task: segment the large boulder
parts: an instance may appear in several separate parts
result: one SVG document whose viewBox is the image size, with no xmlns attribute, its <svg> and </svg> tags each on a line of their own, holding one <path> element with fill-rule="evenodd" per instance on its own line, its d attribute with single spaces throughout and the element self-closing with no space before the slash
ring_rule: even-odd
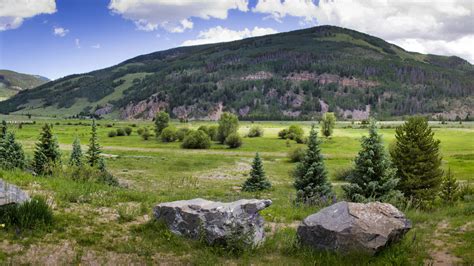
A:
<svg viewBox="0 0 474 266">
<path fill-rule="evenodd" d="M 264 239 L 264 221 L 258 212 L 263 209 L 271 205 L 272 201 L 268 200 L 246 199 L 228 203 L 216 202 L 198 198 L 196 199 L 162 203 L 154 207 L 154 215 L 156 219 L 164 221 L 168 227 L 173 233 L 196 239 L 204 239 L 210 244 L 220 243 L 225 245 L 230 240 L 241 240 L 248 244 L 257 245 L 261 243 Z"/>
<path fill-rule="evenodd" d="M 360 203 L 343 202 L 339 202 L 321 210 L 321 211 L 307 217 L 298 228 L 298 236 L 301 242 L 317 249 L 335 251 L 343 253 L 358 252 L 374 254 L 386 246 L 402 238 L 405 233 L 411 228 L 411 223 L 402 212 L 390 204 L 377 202 L 364 204 Z"/>
<path fill-rule="evenodd" d="M 30 199 L 28 195 L 26 193 L 16 186 L 7 183 L 1 179 L 0 180 L 0 207 L 5 205 L 14 204 L 19 204 L 29 200 Z"/>
</svg>

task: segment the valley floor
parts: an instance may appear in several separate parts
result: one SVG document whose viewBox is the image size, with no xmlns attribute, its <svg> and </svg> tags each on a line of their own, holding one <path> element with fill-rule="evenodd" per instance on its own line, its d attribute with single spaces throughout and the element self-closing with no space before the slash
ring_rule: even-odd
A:
<svg viewBox="0 0 474 266">
<path fill-rule="evenodd" d="M 152 127 L 151 122 L 139 122 L 99 121 L 99 135 L 108 168 L 120 181 L 122 187 L 112 187 L 98 183 L 74 181 L 61 176 L 49 177 L 36 177 L 24 172 L 0 171 L 0 178 L 20 186 L 31 195 L 43 195 L 53 208 L 55 217 L 54 225 L 41 230 L 17 232 L 7 229 L 0 229 L 0 263 L 5 264 L 79 264 L 88 265 L 107 264 L 111 265 L 140 264 L 249 264 L 286 265 L 343 265 L 372 264 L 376 265 L 439 264 L 474 264 L 474 199 L 467 199 L 449 206 L 437 202 L 429 212 L 410 208 L 402 209 L 413 222 L 413 228 L 400 243 L 394 245 L 373 257 L 357 255 L 342 256 L 330 253 L 313 251 L 298 245 L 296 239 L 296 227 L 303 218 L 317 211 L 317 207 L 297 206 L 293 204 L 295 192 L 290 174 L 295 165 L 287 160 L 287 152 L 301 145 L 276 138 L 278 131 L 293 123 L 302 124 L 307 132 L 310 124 L 306 122 L 257 122 L 266 130 L 263 138 L 245 138 L 241 148 L 232 150 L 214 143 L 210 150 L 183 150 L 178 142 L 165 144 L 153 139 L 144 142 L 136 132 L 138 128 Z M 266 222 L 267 241 L 260 247 L 240 254 L 216 247 L 212 247 L 173 235 L 160 223 L 154 221 L 151 210 L 157 203 L 198 197 L 222 201 L 231 201 L 243 198 L 254 198 L 255 194 L 240 192 L 240 186 L 247 177 L 255 152 L 261 152 L 266 172 L 273 185 L 273 189 L 257 196 L 272 199 L 273 205 L 261 212 Z M 474 123 L 452 123 L 435 129 L 435 137 L 441 140 L 443 168 L 450 169 L 460 182 L 474 182 Z M 325 156 L 330 178 L 340 196 L 342 181 L 335 180 L 336 172 L 349 167 L 359 148 L 359 139 L 368 132 L 348 123 L 339 123 L 332 138 L 323 140 L 322 151 Z M 59 140 L 64 162 L 68 159 L 73 140 L 77 136 L 86 150 L 90 129 L 86 120 L 54 120 L 54 131 Z M 43 121 L 38 119 L 35 125 L 10 126 L 31 158 Z M 128 126 L 134 130 L 131 136 L 108 138 L 107 133 L 111 130 Z M 394 124 L 386 123 L 381 131 L 387 147 L 394 139 Z M 241 121 L 240 133 L 244 135 L 253 124 Z M 207 122 L 174 125 L 196 128 Z"/>
</svg>

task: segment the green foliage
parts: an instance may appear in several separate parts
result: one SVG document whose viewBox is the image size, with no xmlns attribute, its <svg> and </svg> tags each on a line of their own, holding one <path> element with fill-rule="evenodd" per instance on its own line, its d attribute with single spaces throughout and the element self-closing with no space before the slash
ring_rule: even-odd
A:
<svg viewBox="0 0 474 266">
<path fill-rule="evenodd" d="M 8 126 L 7 128 L 7 124 L 5 120 L 2 120 L 2 122 L 0 126 L 0 139 L 4 138 L 6 135 Z"/>
<path fill-rule="evenodd" d="M 146 141 L 147 140 L 152 136 L 149 129 L 148 128 L 144 128 L 142 133 L 141 135 L 142 139 Z"/>
<path fill-rule="evenodd" d="M 304 159 L 299 163 L 297 165 L 292 176 L 295 178 L 294 186 L 297 191 L 297 201 L 308 204 L 326 204 L 335 196 L 332 190 L 332 186 L 327 179 L 327 172 L 324 163 L 323 157 L 321 153 L 320 144 L 321 143 L 317 136 L 317 133 L 313 124 L 308 141 L 308 145 Z"/>
<path fill-rule="evenodd" d="M 210 138 L 204 131 L 198 130 L 190 130 L 183 140 L 182 147 L 186 149 L 206 149 L 210 148 L 211 144 L 211 142 Z"/>
<path fill-rule="evenodd" d="M 70 157 L 69 164 L 71 166 L 75 166 L 79 167 L 83 166 L 83 155 L 81 147 L 80 140 L 76 137 L 73 143 L 72 148 L 72 152 Z"/>
<path fill-rule="evenodd" d="M 452 203 L 458 200 L 459 196 L 460 188 L 458 183 L 456 179 L 453 175 L 450 169 L 445 173 L 445 174 L 442 181 L 440 189 L 440 196 L 442 200 L 446 203 Z"/>
<path fill-rule="evenodd" d="M 140 128 L 137 130 L 137 134 L 141 136 L 144 131 L 144 128 Z"/>
<path fill-rule="evenodd" d="M 353 178 L 354 170 L 352 167 L 349 167 L 345 168 L 339 168 L 335 170 L 334 179 L 334 180 L 347 182 L 351 180 Z"/>
<path fill-rule="evenodd" d="M 224 112 L 221 116 L 218 123 L 219 123 L 218 130 L 218 141 L 223 145 L 225 141 L 228 136 L 234 133 L 237 133 L 239 126 L 239 121 L 237 116 L 233 114 L 226 112 Z"/>
<path fill-rule="evenodd" d="M 299 162 L 303 161 L 304 158 L 306 154 L 306 149 L 303 147 L 298 147 L 293 149 L 288 152 L 288 157 L 291 162 Z"/>
<path fill-rule="evenodd" d="M 109 136 L 107 137 L 113 138 L 111 137 L 116 137 L 117 135 L 117 131 L 115 130 L 111 130 L 113 131 L 109 131 L 107 135 Z"/>
<path fill-rule="evenodd" d="M 214 125 L 212 125 L 207 128 L 207 131 L 208 129 L 207 133 L 213 142 L 214 141 L 218 141 L 218 126 Z"/>
<path fill-rule="evenodd" d="M 321 131 L 322 135 L 326 137 L 330 137 L 332 134 L 335 126 L 336 120 L 334 113 L 330 113 L 326 112 L 328 113 L 324 113 L 321 120 Z"/>
<path fill-rule="evenodd" d="M 89 148 L 87 152 L 87 160 L 88 164 L 92 167 L 97 167 L 101 158 L 100 156 L 102 152 L 101 149 L 99 142 L 98 144 L 97 128 L 95 120 L 92 121 L 91 130 L 91 136 L 89 142 Z"/>
<path fill-rule="evenodd" d="M 161 131 L 160 138 L 162 142 L 173 142 L 177 140 L 177 131 L 175 127 L 169 126 L 168 126 Z"/>
<path fill-rule="evenodd" d="M 238 147 L 242 146 L 242 137 L 237 133 L 231 133 L 230 136 L 229 134 L 225 140 L 225 143 L 228 147 L 233 149 L 234 148 L 240 148 Z"/>
<path fill-rule="evenodd" d="M 170 117 L 169 114 L 163 111 L 161 111 L 157 113 L 155 119 L 155 133 L 157 137 L 161 135 L 162 130 L 169 126 Z"/>
<path fill-rule="evenodd" d="M 416 117 L 411 117 L 401 126 L 397 128 L 395 136 L 396 140 L 390 151 L 393 163 L 397 169 L 397 176 L 400 180 L 398 187 L 404 194 L 407 197 L 422 201 L 432 201 L 436 195 L 442 180 L 443 172 L 441 168 L 441 158 L 439 150 L 440 141 L 434 139 L 434 134 L 425 118 L 418 116 Z"/>
<path fill-rule="evenodd" d="M 184 139 L 186 135 L 190 130 L 190 129 L 185 127 L 183 128 L 179 128 L 176 133 L 176 137 L 178 141 L 182 142 Z"/>
<path fill-rule="evenodd" d="M 284 129 L 279 132 L 278 134 L 279 138 L 285 139 L 294 140 L 298 143 L 303 143 L 304 141 L 304 130 L 298 125 L 290 125 L 288 129 Z"/>
<path fill-rule="evenodd" d="M 256 155 L 253 162 L 251 171 L 250 172 L 250 176 L 245 182 L 242 187 L 242 191 L 250 192 L 254 192 L 261 191 L 271 188 L 271 184 L 268 179 L 267 179 L 263 168 L 263 164 L 258 152 Z"/>
<path fill-rule="evenodd" d="M 126 134 L 125 130 L 123 128 L 120 128 L 116 129 L 116 131 L 117 134 L 115 135 L 120 136 L 125 136 Z"/>
<path fill-rule="evenodd" d="M 131 135 L 133 131 L 131 127 L 125 127 L 124 130 L 127 136 L 130 136 Z"/>
<path fill-rule="evenodd" d="M 359 202 L 381 201 L 384 202 L 396 202 L 402 198 L 402 194 L 396 188 L 399 180 L 395 176 L 396 169 L 393 168 L 388 155 L 384 148 L 381 136 L 378 132 L 375 121 L 371 121 L 369 128 L 369 136 L 362 137 L 361 144 L 361 148 L 355 160 L 355 166 L 350 179 L 350 184 L 342 187 L 347 198 L 352 201 Z"/>
<path fill-rule="evenodd" d="M 53 214 L 51 209 L 43 198 L 39 197 L 35 197 L 28 201 L 21 204 L 17 204 L 5 205 L 0 207 L 0 224 L 5 224 L 6 228 L 12 227 L 20 229 L 33 229 L 38 227 L 45 226 L 49 225 L 53 223 Z"/>
<path fill-rule="evenodd" d="M 251 127 L 247 135 L 247 136 L 252 138 L 255 137 L 263 137 L 264 133 L 264 131 L 262 127 L 256 125 Z"/>
<path fill-rule="evenodd" d="M 0 167 L 3 169 L 12 169 L 17 168 L 22 169 L 26 167 L 25 156 L 21 144 L 15 140 L 15 135 L 10 132 L 6 132 L 3 138 L 0 139 Z"/>
<path fill-rule="evenodd" d="M 33 162 L 33 168 L 36 173 L 42 175 L 50 175 L 55 167 L 57 167 L 61 162 L 61 156 L 57 139 L 53 135 L 52 130 L 52 126 L 46 122 L 42 129 L 40 136 L 39 141 L 36 145 Z"/>
</svg>

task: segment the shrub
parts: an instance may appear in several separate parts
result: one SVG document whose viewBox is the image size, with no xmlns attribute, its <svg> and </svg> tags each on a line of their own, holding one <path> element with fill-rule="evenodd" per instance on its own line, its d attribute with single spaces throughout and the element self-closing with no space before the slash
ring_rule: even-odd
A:
<svg viewBox="0 0 474 266">
<path fill-rule="evenodd" d="M 39 197 L 34 197 L 29 201 L 25 202 L 21 204 L 15 204 L 7 205 L 0 207 L 0 223 L 8 227 L 12 226 L 21 229 L 32 229 L 37 227 L 44 226 L 52 224 L 53 220 L 53 214 L 51 209 L 43 198 Z"/>
<path fill-rule="evenodd" d="M 297 141 L 299 143 L 303 143 L 304 141 L 304 131 L 300 126 L 296 125 L 291 125 L 288 129 L 284 129 L 279 132 L 278 134 L 279 138 L 284 139 L 288 139 Z"/>
<path fill-rule="evenodd" d="M 144 130 L 143 128 L 139 128 L 137 131 L 137 134 L 141 136 L 143 134 Z"/>
<path fill-rule="evenodd" d="M 441 199 L 446 203 L 451 203 L 457 201 L 457 200 L 459 196 L 459 192 L 460 190 L 459 185 L 456 179 L 453 175 L 450 168 L 444 176 L 441 184 L 440 195 Z"/>
<path fill-rule="evenodd" d="M 157 137 L 159 136 L 164 128 L 168 127 L 170 119 L 170 118 L 169 114 L 163 111 L 161 111 L 157 113 L 155 119 L 155 132 Z"/>
<path fill-rule="evenodd" d="M 111 128 L 114 126 L 111 124 L 106 124 L 106 127 Z"/>
<path fill-rule="evenodd" d="M 237 116 L 233 114 L 226 112 L 221 115 L 219 122 L 218 131 L 217 135 L 218 141 L 222 144 L 224 144 L 227 137 L 232 134 L 237 132 L 238 131 L 239 123 Z"/>
<path fill-rule="evenodd" d="M 117 136 L 125 136 L 126 134 L 125 130 L 122 128 L 120 128 L 116 130 Z"/>
<path fill-rule="evenodd" d="M 287 139 L 288 131 L 288 129 L 282 129 L 282 130 L 278 132 L 278 137 L 282 139 Z"/>
<path fill-rule="evenodd" d="M 160 136 L 161 141 L 164 142 L 173 142 L 177 140 L 177 132 L 176 128 L 169 126 L 165 128 L 164 128 L 161 133 Z"/>
<path fill-rule="evenodd" d="M 148 128 L 144 128 L 142 133 L 141 136 L 143 140 L 147 140 L 152 136 Z"/>
<path fill-rule="evenodd" d="M 334 127 L 335 127 L 336 119 L 334 113 L 324 113 L 321 120 L 321 132 L 325 137 L 329 137 L 332 135 Z"/>
<path fill-rule="evenodd" d="M 214 126 L 209 126 L 208 129 L 208 134 L 212 141 L 218 141 L 218 126 L 216 125 L 212 125 Z"/>
<path fill-rule="evenodd" d="M 128 127 L 125 127 L 124 130 L 127 136 L 130 136 L 131 135 L 133 131 L 132 128 Z"/>
<path fill-rule="evenodd" d="M 249 131 L 247 135 L 247 136 L 252 138 L 253 137 L 262 137 L 264 135 L 264 131 L 262 127 L 258 126 L 252 126 Z"/>
<path fill-rule="evenodd" d="M 231 133 L 225 140 L 225 144 L 230 148 L 237 148 L 241 146 L 242 144 L 242 139 L 238 133 Z"/>
<path fill-rule="evenodd" d="M 184 139 L 187 133 L 189 133 L 190 129 L 188 128 L 179 128 L 176 133 L 176 137 L 178 141 L 182 142 Z"/>
<path fill-rule="evenodd" d="M 58 172 L 58 175 L 62 175 L 67 177 L 75 181 L 80 182 L 93 182 L 100 183 L 112 186 L 117 186 L 119 185 L 118 181 L 112 174 L 105 170 L 105 166 L 95 168 L 95 167 L 86 166 L 78 167 L 73 166 L 62 172 Z M 103 165 L 103 160 L 102 163 Z"/>
<path fill-rule="evenodd" d="M 204 125 L 202 125 L 196 130 L 200 130 L 203 131 L 207 134 L 209 135 L 209 130 L 208 126 Z"/>
<path fill-rule="evenodd" d="M 195 131 L 191 130 L 185 137 L 182 144 L 182 147 L 188 149 L 208 149 L 211 145 L 211 141 L 208 135 L 204 132 L 200 130 Z"/>
<path fill-rule="evenodd" d="M 110 138 L 115 137 L 117 136 L 117 131 L 113 130 L 108 132 L 108 137 L 112 137 Z"/>
<path fill-rule="evenodd" d="M 335 170 L 334 179 L 338 181 L 350 181 L 352 177 L 354 170 L 353 168 L 349 167 L 347 168 L 338 168 Z"/>
<path fill-rule="evenodd" d="M 293 149 L 288 152 L 288 157 L 291 162 L 300 162 L 303 160 L 306 153 L 306 149 L 303 147 L 298 147 L 294 149 Z"/>
</svg>

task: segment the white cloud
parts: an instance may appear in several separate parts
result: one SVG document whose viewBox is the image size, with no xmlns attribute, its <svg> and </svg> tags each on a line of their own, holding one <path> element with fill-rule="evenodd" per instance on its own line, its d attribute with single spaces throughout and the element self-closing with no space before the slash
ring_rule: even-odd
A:
<svg viewBox="0 0 474 266">
<path fill-rule="evenodd" d="M 66 36 L 69 32 L 69 30 L 62 27 L 54 27 L 53 30 L 53 34 L 56 36 L 62 37 Z"/>
<path fill-rule="evenodd" d="M 81 48 L 80 39 L 76 38 L 75 40 L 75 44 L 76 48 Z"/>
<path fill-rule="evenodd" d="M 109 8 L 113 13 L 120 14 L 121 16 L 134 22 L 138 30 L 149 31 L 153 31 L 162 28 L 170 32 L 182 32 L 193 27 L 192 17 L 207 19 L 213 18 L 226 19 L 228 15 L 228 10 L 235 9 L 242 11 L 248 11 L 248 0 L 221 0 L 217 1 L 201 0 L 111 0 L 109 4 Z"/>
<path fill-rule="evenodd" d="M 0 0 L 0 31 L 3 31 L 20 27 L 24 20 L 24 19 L 33 17 L 40 14 L 52 14 L 56 12 L 56 5 L 55 0 Z"/>
<path fill-rule="evenodd" d="M 428 53 L 450 55 L 457 55 L 469 60 L 474 63 L 474 49 L 467 49 L 467 47 L 474 47 L 474 5 L 471 0 L 430 1 L 426 0 L 411 1 L 407 0 L 320 0 L 318 4 L 313 0 L 259 0 L 252 12 L 267 14 L 278 21 L 287 16 L 300 17 L 302 21 L 309 22 L 317 21 L 321 25 L 326 24 L 340 26 L 353 29 L 377 36 L 401 46 L 405 49 Z"/>
<path fill-rule="evenodd" d="M 96 45 L 92 45 L 91 48 L 96 49 L 100 49 L 101 47 L 101 45 L 99 44 L 94 44 Z"/>
<path fill-rule="evenodd" d="M 246 28 L 240 31 L 233 30 L 219 26 L 212 28 L 205 31 L 200 32 L 197 39 L 192 40 L 188 40 L 182 43 L 182 46 L 187 46 L 205 44 L 212 43 L 225 42 L 243 39 L 246 38 L 259 36 L 271 34 L 278 33 L 277 31 L 271 28 L 266 28 L 254 27 L 254 29 L 250 30 Z"/>
</svg>

